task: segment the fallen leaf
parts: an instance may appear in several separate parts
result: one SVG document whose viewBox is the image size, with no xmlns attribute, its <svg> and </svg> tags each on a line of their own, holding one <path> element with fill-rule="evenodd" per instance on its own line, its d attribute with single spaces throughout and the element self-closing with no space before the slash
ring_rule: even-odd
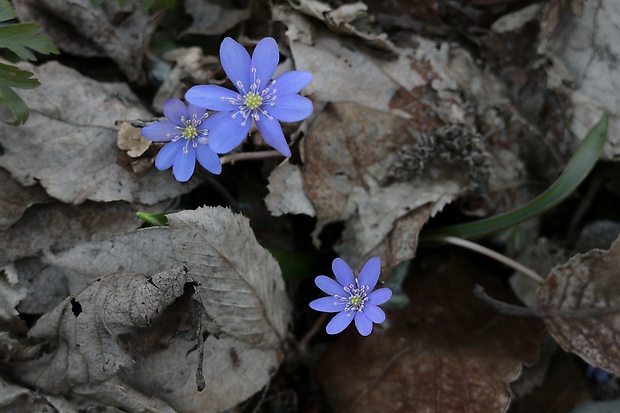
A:
<svg viewBox="0 0 620 413">
<path fill-rule="evenodd" d="M 192 23 L 187 29 L 183 31 L 182 35 L 188 34 L 211 35 L 221 35 L 233 28 L 238 24 L 250 18 L 250 8 L 238 8 L 222 7 L 215 2 L 196 0 L 187 0 L 184 4 L 188 15 L 192 16 Z"/>
<path fill-rule="evenodd" d="M 122 8 L 117 0 L 105 0 L 103 5 L 95 6 L 90 0 L 74 0 L 70 2 L 55 0 L 26 0 L 15 3 L 17 13 L 22 21 L 33 21 L 44 27 L 46 32 L 62 50 L 76 55 L 89 56 L 106 56 L 115 61 L 130 81 L 140 84 L 146 83 L 146 78 L 142 68 L 145 46 L 149 44 L 152 35 L 162 15 L 150 16 L 140 8 L 141 1 L 124 1 Z"/>
<path fill-rule="evenodd" d="M 35 204 L 40 203 L 49 202 L 51 199 L 39 185 L 24 187 L 14 180 L 6 170 L 0 168 L 0 191 L 3 195 L 0 199 L 0 231 L 4 230 L 9 227 L 20 219 L 26 209 Z"/>
<path fill-rule="evenodd" d="M 41 413 L 47 413 L 51 411 L 57 411 L 55 405 L 48 400 L 44 395 L 16 384 L 11 383 L 6 381 L 0 377 L 0 411 L 5 412 L 18 412 Z M 77 413 L 77 409 L 73 410 L 63 410 L 68 413 Z"/>
<path fill-rule="evenodd" d="M 549 332 L 563 349 L 576 354 L 590 364 L 597 366 L 615 375 L 620 375 L 620 352 L 617 345 L 619 332 L 620 318 L 618 310 L 620 306 L 620 279 L 618 269 L 620 262 L 620 237 L 611 246 L 609 250 L 594 249 L 584 254 L 579 254 L 573 257 L 565 264 L 554 268 L 538 291 L 537 298 L 539 310 L 545 313 L 557 314 L 544 319 Z"/>
<path fill-rule="evenodd" d="M 52 350 L 38 359 L 15 366 L 15 374 L 23 381 L 53 394 L 63 393 L 80 384 L 104 382 L 116 375 L 120 368 L 131 368 L 134 362 L 130 349 L 125 348 L 120 336 L 133 334 L 135 330 L 149 326 L 158 315 L 183 293 L 186 282 L 185 269 L 179 268 L 156 274 L 151 277 L 134 273 L 117 273 L 98 278 L 77 294 L 70 296 L 53 310 L 43 315 L 27 334 L 31 339 L 49 343 Z"/>
<path fill-rule="evenodd" d="M 247 219 L 224 208 L 201 208 L 195 211 L 186 211 L 168 215 L 169 227 L 148 228 L 113 237 L 107 241 L 80 244 L 70 250 L 45 257 L 46 264 L 59 268 L 65 276 L 71 292 L 81 288 L 90 280 L 100 275 L 121 270 L 133 272 L 152 273 L 181 264 L 188 267 L 188 277 L 198 283 L 196 289 L 208 316 L 221 332 L 219 339 L 209 336 L 205 343 L 204 369 L 206 388 L 201 392 L 197 392 L 195 375 L 197 359 L 195 343 L 179 339 L 172 340 L 166 350 L 158 353 L 145 355 L 137 360 L 132 371 L 123 373 L 123 381 L 146 393 L 161 398 L 180 412 L 214 412 L 227 409 L 245 400 L 265 385 L 280 362 L 292 311 L 277 262 L 256 240 Z"/>
<path fill-rule="evenodd" d="M 489 274 L 494 271 L 480 264 L 480 260 L 464 259 L 462 254 L 440 252 L 417 258 L 404 287 L 411 301 L 407 308 L 400 311 L 387 311 L 387 325 L 378 327 L 370 337 L 362 337 L 352 328 L 342 334 L 319 362 L 317 370 L 318 377 L 334 411 L 397 412 L 465 412 L 505 413 L 511 402 L 510 384 L 520 376 L 524 364 L 535 362 L 544 334 L 543 324 L 538 320 L 503 316 L 481 302 L 471 292 L 475 284 L 481 284 L 492 296 L 510 300 L 510 292 L 500 280 Z"/>
<path fill-rule="evenodd" d="M 316 214 L 313 204 L 304 191 L 302 174 L 300 166 L 291 164 L 287 159 L 270 174 L 268 187 L 269 193 L 265 198 L 265 202 L 270 212 L 275 216 L 280 216 L 284 214 L 302 214 L 314 217 Z"/>
<path fill-rule="evenodd" d="M 117 144 L 119 149 L 127 151 L 127 155 L 133 158 L 139 157 L 145 153 L 150 146 L 152 142 L 146 139 L 141 133 L 141 129 L 134 126 L 129 122 L 121 121 L 117 137 Z"/>
<path fill-rule="evenodd" d="M 576 15 L 567 6 L 559 10 L 560 2 L 556 2 L 548 8 L 558 15 L 556 31 L 548 30 L 541 50 L 551 62 L 547 69 L 548 81 L 549 85 L 567 98 L 570 109 L 569 128 L 577 140 L 587 135 L 588 128 L 599 119 L 603 112 L 609 113 L 609 126 L 608 141 L 605 148 L 605 156 L 609 159 L 614 159 L 620 156 L 620 81 L 617 62 L 620 51 L 620 45 L 615 40 L 618 29 L 617 23 L 620 16 L 620 3 L 612 0 L 602 0 L 593 2 L 582 2 L 583 7 L 581 15 Z"/>
<path fill-rule="evenodd" d="M 188 191 L 196 184 L 196 180 L 187 184 L 179 184 L 170 172 L 161 172 L 153 167 L 147 173 L 136 175 L 125 170 L 115 163 L 117 154 L 115 121 L 121 119 L 147 119 L 153 116 L 140 106 L 140 102 L 125 84 L 115 83 L 99 83 L 55 62 L 49 62 L 37 67 L 23 63 L 23 67 L 33 71 L 42 84 L 39 88 L 29 91 L 20 92 L 31 110 L 31 115 L 27 124 L 19 127 L 0 124 L 0 144 L 4 149 L 0 158 L 0 165 L 8 170 L 18 182 L 25 186 L 40 183 L 51 196 L 64 202 L 78 204 L 88 200 L 107 202 L 120 200 L 150 204 L 173 198 Z"/>
</svg>

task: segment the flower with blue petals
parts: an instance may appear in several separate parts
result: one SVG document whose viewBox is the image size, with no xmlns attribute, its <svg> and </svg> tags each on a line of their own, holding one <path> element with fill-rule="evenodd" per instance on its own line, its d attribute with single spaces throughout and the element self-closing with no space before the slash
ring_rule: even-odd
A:
<svg viewBox="0 0 620 413">
<path fill-rule="evenodd" d="M 318 276 L 315 280 L 316 285 L 329 296 L 317 299 L 310 303 L 311 308 L 318 311 L 333 313 L 337 313 L 327 325 L 326 330 L 328 334 L 337 334 L 341 332 L 354 320 L 356 328 L 362 336 L 368 336 L 372 331 L 373 323 L 382 323 L 386 318 L 385 313 L 378 306 L 388 301 L 392 295 L 390 288 L 381 288 L 373 291 L 379 279 L 381 264 L 380 258 L 374 256 L 364 266 L 356 279 L 350 267 L 341 258 L 336 258 L 331 265 L 337 281 L 323 275 Z"/>
<path fill-rule="evenodd" d="M 300 121 L 308 117 L 313 111 L 312 101 L 298 94 L 312 79 L 311 73 L 302 71 L 293 71 L 285 73 L 272 80 L 274 74 L 279 62 L 279 53 L 276 41 L 272 38 L 265 38 L 258 43 L 251 58 L 245 48 L 228 36 L 222 43 L 220 49 L 220 58 L 222 66 L 238 92 L 214 85 L 200 85 L 190 88 L 185 96 L 186 100 L 194 105 L 219 112 L 210 117 L 214 119 L 212 134 L 225 134 L 233 147 L 241 143 L 249 132 L 253 121 L 265 142 L 285 156 L 290 157 L 291 152 L 285 138 L 279 121 L 288 122 Z"/>
<path fill-rule="evenodd" d="M 165 170 L 172 167 L 175 178 L 182 183 L 189 180 L 194 172 L 196 159 L 206 169 L 212 173 L 219 174 L 223 169 L 217 153 L 226 153 L 234 148 L 224 134 L 214 134 L 209 131 L 213 122 L 204 109 L 190 104 L 186 107 L 179 99 L 171 98 L 166 101 L 163 106 L 163 111 L 168 121 L 158 122 L 147 126 L 142 129 L 142 135 L 151 141 L 168 142 L 159 152 L 155 161 L 155 166 L 160 170 Z"/>
</svg>

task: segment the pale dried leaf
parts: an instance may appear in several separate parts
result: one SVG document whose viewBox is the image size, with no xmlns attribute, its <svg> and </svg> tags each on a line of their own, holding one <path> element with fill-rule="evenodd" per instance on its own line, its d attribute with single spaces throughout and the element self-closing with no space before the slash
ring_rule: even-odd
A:
<svg viewBox="0 0 620 413">
<path fill-rule="evenodd" d="M 577 139 L 585 137 L 591 125 L 597 122 L 603 112 L 609 112 L 608 140 L 604 151 L 606 158 L 613 159 L 620 157 L 620 80 L 620 72 L 617 62 L 620 55 L 620 44 L 616 41 L 620 16 L 620 3 L 613 0 L 583 2 L 583 15 L 577 16 L 567 7 L 557 11 L 559 18 L 556 31 L 546 39 L 544 53 L 550 58 L 553 64 L 547 68 L 549 85 L 567 97 L 571 107 L 570 130 Z"/>
<path fill-rule="evenodd" d="M 134 333 L 137 329 L 148 327 L 157 316 L 183 293 L 186 282 L 185 269 L 179 268 L 155 274 L 151 277 L 134 273 L 117 273 L 98 278 L 77 294 L 69 297 L 53 310 L 42 316 L 27 334 L 33 339 L 49 343 L 53 350 L 38 359 L 15 366 L 15 373 L 22 381 L 55 394 L 70 391 L 75 385 L 105 382 L 116 375 L 119 369 L 132 367 L 134 360 L 131 350 L 123 345 L 120 336 Z"/>
<path fill-rule="evenodd" d="M 0 198 L 0 231 L 5 230 L 20 219 L 26 209 L 31 206 L 38 203 L 49 202 L 51 199 L 39 185 L 35 185 L 28 187 L 24 187 L 14 180 L 6 170 L 0 168 L 0 193 L 3 194 Z"/>
<path fill-rule="evenodd" d="M 275 216 L 279 216 L 285 214 L 300 214 L 307 215 L 312 217 L 317 216 L 312 203 L 304 191 L 302 174 L 299 166 L 291 164 L 287 159 L 270 174 L 268 187 L 269 193 L 265 198 L 266 205 L 270 212 Z"/>
<path fill-rule="evenodd" d="M 3 268 L 0 267 L 0 325 L 7 325 L 7 323 L 13 323 L 17 321 L 19 314 L 15 309 L 18 304 L 26 295 L 26 289 L 24 285 L 19 282 L 17 271 L 13 265 L 8 265 Z"/>
<path fill-rule="evenodd" d="M 170 172 L 160 172 L 153 167 L 146 173 L 138 176 L 127 171 L 116 164 L 117 153 L 115 121 L 121 119 L 135 119 L 151 117 L 128 87 L 119 83 L 99 83 L 55 62 L 50 62 L 37 67 L 23 63 L 25 69 L 33 71 L 42 84 L 36 89 L 20 92 L 32 112 L 28 123 L 18 127 L 0 123 L 0 144 L 4 149 L 0 159 L 0 165 L 8 170 L 22 185 L 29 186 L 39 182 L 50 195 L 64 202 L 77 204 L 87 200 L 108 202 L 118 200 L 151 204 L 175 197 L 190 190 L 196 182 L 187 184 L 178 183 Z"/>
<path fill-rule="evenodd" d="M 127 155 L 133 158 L 141 157 L 150 146 L 152 142 L 146 139 L 141 133 L 141 129 L 134 126 L 129 122 L 121 121 L 117 137 L 117 144 L 119 149 L 127 151 Z"/>
<path fill-rule="evenodd" d="M 48 413 L 56 410 L 54 404 L 49 401 L 44 395 L 13 383 L 9 383 L 0 377 L 0 413 L 13 413 L 18 412 L 41 413 Z M 68 409 L 62 411 L 68 413 L 77 413 L 77 409 Z"/>
<path fill-rule="evenodd" d="M 558 315 L 545 318 L 548 331 L 564 350 L 577 354 L 587 362 L 613 374 L 620 375 L 620 350 L 617 344 L 619 340 L 620 312 L 620 274 L 618 270 L 620 263 L 620 239 L 616 239 L 608 251 L 596 249 L 584 254 L 579 254 L 573 257 L 565 264 L 554 268 L 544 283 L 539 289 L 537 297 L 539 309 L 544 312 L 550 312 Z"/>
<path fill-rule="evenodd" d="M 362 337 L 352 328 L 342 334 L 319 362 L 317 373 L 334 411 L 358 411 L 387 413 L 416 412 L 442 413 L 457 412 L 480 413 L 505 413 L 511 402 L 510 384 L 522 374 L 524 364 L 536 361 L 539 346 L 545 333 L 539 320 L 502 316 L 475 298 L 471 291 L 478 282 L 493 296 L 509 299 L 510 293 L 502 282 L 480 267 L 480 261 L 467 260 L 446 252 L 418 258 L 404 287 L 410 299 L 410 305 L 401 311 L 387 312 L 389 324 L 384 328 L 378 327 L 370 337 Z"/>
<path fill-rule="evenodd" d="M 189 351 L 194 344 L 181 340 L 173 340 L 168 349 L 158 355 L 147 355 L 135 364 L 136 378 L 127 373 L 122 379 L 159 397 L 181 411 L 213 412 L 232 407 L 250 396 L 266 384 L 272 371 L 276 368 L 282 356 L 281 350 L 292 312 L 278 265 L 271 255 L 258 244 L 250 228 L 248 220 L 223 208 L 201 208 L 195 211 L 189 211 L 168 215 L 170 227 L 148 228 L 116 237 L 104 242 L 81 244 L 66 252 L 45 257 L 48 264 L 61 268 L 72 291 L 83 286 L 88 279 L 119 270 L 150 273 L 181 264 L 187 265 L 191 277 L 199 284 L 196 288 L 208 315 L 222 332 L 218 340 L 206 340 L 204 370 L 206 379 L 210 381 L 203 392 L 196 391 L 194 353 Z M 173 367 L 179 379 L 170 381 L 170 371 Z M 231 356 L 231 347 L 239 354 L 238 358 Z M 225 338 L 230 345 L 219 347 Z M 212 372 L 210 366 L 220 366 Z"/>
<path fill-rule="evenodd" d="M 100 6 L 95 6 L 90 0 L 25 0 L 16 2 L 16 10 L 22 21 L 35 21 L 45 28 L 45 31 L 61 49 L 73 54 L 87 56 L 106 56 L 115 61 L 130 81 L 144 84 L 146 80 L 142 67 L 145 48 L 149 43 L 154 30 L 162 15 L 151 16 L 140 9 L 140 1 L 131 0 L 123 2 L 125 7 L 120 9 L 118 0 L 107 0 Z"/>
</svg>

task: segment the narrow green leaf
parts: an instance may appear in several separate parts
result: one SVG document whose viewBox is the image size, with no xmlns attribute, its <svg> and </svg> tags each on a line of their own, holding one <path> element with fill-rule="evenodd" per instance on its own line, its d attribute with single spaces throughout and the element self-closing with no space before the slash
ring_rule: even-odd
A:
<svg viewBox="0 0 620 413">
<path fill-rule="evenodd" d="M 14 116 L 15 120 L 6 122 L 15 126 L 22 124 L 26 122 L 29 116 L 29 110 L 26 104 L 17 93 L 8 87 L 0 84 L 0 106 L 4 106 L 8 108 Z"/>
<path fill-rule="evenodd" d="M 136 213 L 137 217 L 141 219 L 148 224 L 152 226 L 168 226 L 168 221 L 165 213 L 161 213 L 157 214 L 153 214 L 140 211 Z"/>
<path fill-rule="evenodd" d="M 23 60 L 36 60 L 36 57 L 30 49 L 44 54 L 55 53 L 59 53 L 57 48 L 49 37 L 41 33 L 42 31 L 41 27 L 33 23 L 25 23 L 0 27 L 0 47 L 7 48 L 13 52 Z"/>
<path fill-rule="evenodd" d="M 594 127 L 588 133 L 558 179 L 543 193 L 525 205 L 510 211 L 472 222 L 431 229 L 422 232 L 420 236 L 420 245 L 430 246 L 440 244 L 439 237 L 450 236 L 471 239 L 480 238 L 510 227 L 539 215 L 554 207 L 571 194 L 588 175 L 598 160 L 605 144 L 607 136 L 608 114 L 605 113 Z"/>
<path fill-rule="evenodd" d="M 8 1 L 9 0 L 0 0 L 0 22 L 6 21 L 12 19 L 16 17 L 16 13 L 15 12 Z"/>
<path fill-rule="evenodd" d="M 40 85 L 39 81 L 35 78 L 33 73 L 29 71 L 23 70 L 11 65 L 0 63 L 0 85 L 10 87 L 25 89 L 32 89 Z"/>
</svg>

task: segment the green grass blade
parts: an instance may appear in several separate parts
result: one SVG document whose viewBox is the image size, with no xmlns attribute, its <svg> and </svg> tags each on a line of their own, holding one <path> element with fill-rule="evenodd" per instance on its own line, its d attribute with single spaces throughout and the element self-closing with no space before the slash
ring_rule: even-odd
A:
<svg viewBox="0 0 620 413">
<path fill-rule="evenodd" d="M 480 238 L 508 228 L 541 214 L 552 208 L 569 196 L 588 175 L 598 160 L 603 149 L 607 137 L 608 115 L 605 113 L 594 127 L 588 133 L 558 179 L 543 193 L 528 203 L 516 209 L 476 221 L 426 230 L 421 233 L 419 243 L 424 246 L 430 246 L 442 243 L 440 237 L 448 236 L 471 239 Z"/>
<path fill-rule="evenodd" d="M 163 213 L 153 214 L 140 211 L 136 213 L 137 217 L 141 219 L 148 224 L 152 226 L 168 226 L 167 216 Z"/>
</svg>

